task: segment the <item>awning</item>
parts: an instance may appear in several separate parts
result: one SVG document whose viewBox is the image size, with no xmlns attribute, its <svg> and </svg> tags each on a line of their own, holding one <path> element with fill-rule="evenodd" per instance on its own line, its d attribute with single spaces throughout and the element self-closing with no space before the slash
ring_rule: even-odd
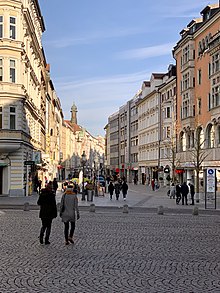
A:
<svg viewBox="0 0 220 293">
<path fill-rule="evenodd" d="M 0 161 L 0 167 L 5 167 L 9 165 L 6 163 L 1 163 Z"/>
</svg>

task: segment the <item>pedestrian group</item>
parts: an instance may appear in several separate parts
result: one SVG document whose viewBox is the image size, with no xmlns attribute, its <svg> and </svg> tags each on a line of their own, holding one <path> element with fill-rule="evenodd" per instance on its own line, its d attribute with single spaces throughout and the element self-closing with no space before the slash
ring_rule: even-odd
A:
<svg viewBox="0 0 220 293">
<path fill-rule="evenodd" d="M 125 178 L 121 179 L 123 180 L 119 179 L 115 180 L 113 184 L 113 181 L 110 181 L 108 187 L 108 191 L 110 195 L 110 201 L 111 199 L 112 201 L 114 192 L 115 192 L 116 201 L 117 200 L 119 200 L 120 193 L 122 192 L 123 200 L 125 201 L 127 196 L 128 188 L 128 184 L 126 182 Z"/>
<path fill-rule="evenodd" d="M 50 244 L 49 237 L 50 239 L 51 228 L 53 219 L 57 217 L 56 195 L 56 191 L 58 187 L 57 181 L 55 180 L 47 183 L 45 188 L 41 189 L 39 197 L 37 203 L 40 207 L 40 211 L 39 216 L 41 219 L 42 225 L 40 231 L 39 239 L 40 243 L 46 245 Z M 77 190 L 77 186 L 73 185 L 67 185 L 64 193 L 61 199 L 60 210 L 60 216 L 64 225 L 64 230 L 65 244 L 68 245 L 71 243 L 74 244 L 73 236 L 75 230 L 76 222 L 80 217 L 78 205 Z"/>
<path fill-rule="evenodd" d="M 193 184 L 191 183 L 190 182 L 188 186 L 185 181 L 181 185 L 178 183 L 177 182 L 176 187 L 174 183 L 172 183 L 169 191 L 168 192 L 168 196 L 171 198 L 176 199 L 176 204 L 179 204 L 182 199 L 182 205 L 188 205 L 188 195 L 190 192 L 191 198 L 191 204 L 189 205 L 194 205 L 194 201 L 195 189 Z"/>
</svg>

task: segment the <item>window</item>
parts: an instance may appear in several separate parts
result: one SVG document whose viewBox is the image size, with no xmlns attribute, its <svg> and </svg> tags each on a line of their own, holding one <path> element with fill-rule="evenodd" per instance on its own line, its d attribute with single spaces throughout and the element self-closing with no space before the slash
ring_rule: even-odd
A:
<svg viewBox="0 0 220 293">
<path fill-rule="evenodd" d="M 166 110 L 166 118 L 171 118 L 171 114 L 170 107 L 167 107 Z"/>
<path fill-rule="evenodd" d="M 188 117 L 189 115 L 189 102 L 190 101 L 186 100 L 184 102 L 183 100 L 182 113 L 182 117 L 183 119 Z"/>
<path fill-rule="evenodd" d="M 208 146 L 208 148 L 213 148 L 214 146 L 214 129 L 212 125 L 209 125 L 207 129 Z"/>
<path fill-rule="evenodd" d="M 186 151 L 186 136 L 184 132 L 181 132 L 180 135 L 180 141 L 179 139 L 180 146 L 179 144 L 180 148 L 180 151 Z"/>
<path fill-rule="evenodd" d="M 216 54 L 212 56 L 212 74 L 214 74 L 218 72 L 220 68 L 220 54 L 218 53 L 216 53 Z"/>
<path fill-rule="evenodd" d="M 3 38 L 3 16 L 0 16 L 0 38 Z"/>
<path fill-rule="evenodd" d="M 219 145 L 220 143 L 220 126 L 218 126 L 217 131 L 217 141 Z"/>
<path fill-rule="evenodd" d="M 166 138 L 170 138 L 171 130 L 169 125 L 167 128 L 166 126 Z"/>
<path fill-rule="evenodd" d="M 201 69 L 199 69 L 198 72 L 198 84 L 201 85 L 201 77 L 202 79 L 201 73 Z"/>
<path fill-rule="evenodd" d="M 216 86 L 212 88 L 211 104 L 211 108 L 215 107 L 220 105 L 220 86 Z"/>
<path fill-rule="evenodd" d="M 10 128 L 11 130 L 15 130 L 16 128 L 16 108 L 14 107 L 10 107 Z"/>
<path fill-rule="evenodd" d="M 0 57 L 0 81 L 3 81 L 3 61 Z"/>
<path fill-rule="evenodd" d="M 201 98 L 199 98 L 198 101 L 198 114 L 201 115 Z"/>
<path fill-rule="evenodd" d="M 189 61 L 189 45 L 188 45 L 184 47 L 183 50 L 183 64 L 184 64 Z"/>
<path fill-rule="evenodd" d="M 11 39 L 15 39 L 16 37 L 16 18 L 14 17 L 10 17 L 10 37 Z"/>
<path fill-rule="evenodd" d="M 15 83 L 15 60 L 10 60 L 10 82 Z"/>
<path fill-rule="evenodd" d="M 3 120 L 2 122 L 3 119 L 2 114 L 2 106 L 0 106 L 0 129 L 2 129 Z"/>
</svg>

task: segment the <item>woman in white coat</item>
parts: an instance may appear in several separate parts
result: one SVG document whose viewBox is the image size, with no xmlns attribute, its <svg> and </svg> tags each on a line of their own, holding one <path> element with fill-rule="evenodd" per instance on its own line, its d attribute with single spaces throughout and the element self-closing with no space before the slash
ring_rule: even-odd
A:
<svg viewBox="0 0 220 293">
<path fill-rule="evenodd" d="M 67 245 L 71 243 L 74 243 L 73 238 L 73 237 L 75 229 L 76 218 L 77 220 L 80 218 L 78 205 L 77 190 L 72 185 L 68 185 L 65 192 L 62 197 L 61 199 L 60 212 L 60 217 L 62 218 L 62 222 L 64 222 L 64 228 L 65 244 Z M 69 225 L 70 227 L 70 232 L 69 229 Z"/>
</svg>

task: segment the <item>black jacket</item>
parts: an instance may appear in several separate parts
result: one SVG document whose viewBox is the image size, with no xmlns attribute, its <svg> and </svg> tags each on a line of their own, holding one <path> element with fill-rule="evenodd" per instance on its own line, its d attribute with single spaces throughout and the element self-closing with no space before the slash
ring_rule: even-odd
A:
<svg viewBox="0 0 220 293">
<path fill-rule="evenodd" d="M 183 196 L 185 196 L 189 193 L 189 189 L 187 185 L 185 184 L 187 183 L 183 183 L 181 186 L 181 192 Z"/>
<path fill-rule="evenodd" d="M 128 188 L 128 186 L 126 182 L 123 182 L 122 187 L 122 192 L 123 194 L 127 194 Z"/>
<path fill-rule="evenodd" d="M 45 188 L 43 189 L 42 189 L 38 200 L 37 203 L 40 207 L 40 211 L 39 216 L 41 218 L 47 218 L 52 219 L 57 217 L 57 210 L 55 196 L 54 192 L 50 189 Z"/>
</svg>

